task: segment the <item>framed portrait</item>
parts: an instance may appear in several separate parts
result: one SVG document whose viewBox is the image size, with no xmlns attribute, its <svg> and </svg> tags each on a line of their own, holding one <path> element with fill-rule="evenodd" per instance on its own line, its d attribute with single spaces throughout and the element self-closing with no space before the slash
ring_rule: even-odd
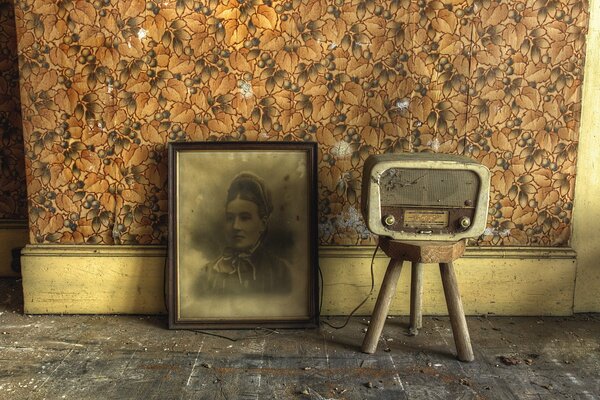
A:
<svg viewBox="0 0 600 400">
<path fill-rule="evenodd" d="M 316 143 L 297 142 L 178 142 L 169 144 L 169 250 L 168 285 L 169 329 L 208 329 L 268 327 L 276 328 L 313 327 L 318 323 L 316 172 Z"/>
</svg>

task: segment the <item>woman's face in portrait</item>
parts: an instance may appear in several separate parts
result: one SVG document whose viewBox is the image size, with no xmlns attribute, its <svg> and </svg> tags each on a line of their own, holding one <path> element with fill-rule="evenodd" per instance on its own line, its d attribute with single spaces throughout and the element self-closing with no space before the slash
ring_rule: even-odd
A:
<svg viewBox="0 0 600 400">
<path fill-rule="evenodd" d="M 238 250 L 243 250 L 251 248 L 257 243 L 266 227 L 266 221 L 259 216 L 258 207 L 254 202 L 242 199 L 238 196 L 227 204 L 226 209 L 226 232 L 231 246 Z"/>
</svg>

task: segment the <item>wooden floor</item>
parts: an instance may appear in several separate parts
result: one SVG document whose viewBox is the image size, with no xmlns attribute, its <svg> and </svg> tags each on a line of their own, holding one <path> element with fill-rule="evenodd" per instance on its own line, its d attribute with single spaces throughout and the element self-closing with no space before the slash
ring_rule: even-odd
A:
<svg viewBox="0 0 600 400">
<path fill-rule="evenodd" d="M 318 330 L 257 330 L 212 332 L 229 337 L 224 338 L 191 331 L 167 331 L 165 316 L 23 316 L 20 281 L 0 279 L 0 399 L 331 399 L 600 399 L 600 315 L 580 315 L 570 318 L 522 318 L 472 317 L 468 320 L 475 356 L 474 363 L 461 363 L 455 359 L 452 333 L 447 318 L 425 317 L 423 331 L 416 337 L 407 336 L 407 317 L 388 318 L 377 352 L 371 356 L 359 351 L 368 318 L 354 317 L 346 328 L 336 330 L 324 325 Z M 342 323 L 342 318 L 333 318 L 330 323 Z"/>
</svg>

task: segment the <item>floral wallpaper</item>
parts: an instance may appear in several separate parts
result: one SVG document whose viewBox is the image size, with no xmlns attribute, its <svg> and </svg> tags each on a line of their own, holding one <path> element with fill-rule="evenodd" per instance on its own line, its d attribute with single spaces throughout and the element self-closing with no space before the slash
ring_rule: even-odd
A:
<svg viewBox="0 0 600 400">
<path fill-rule="evenodd" d="M 13 219 L 27 219 L 27 198 L 25 182 L 24 153 L 19 86 L 19 77 L 17 57 L 17 45 L 15 25 L 14 5 L 12 0 L 0 0 L 0 220 Z"/>
<path fill-rule="evenodd" d="M 318 141 L 319 145 L 319 234 L 321 244 L 373 244 L 358 212 L 362 164 L 370 153 L 424 151 L 465 154 L 481 161 L 492 170 L 492 189 L 488 229 L 476 243 L 484 245 L 567 246 L 570 230 L 588 3 L 576 0 L 442 0 L 200 0 L 58 0 L 19 0 L 16 11 L 31 239 L 35 243 L 152 244 L 167 242 L 166 146 L 169 141 L 238 140 Z"/>
</svg>

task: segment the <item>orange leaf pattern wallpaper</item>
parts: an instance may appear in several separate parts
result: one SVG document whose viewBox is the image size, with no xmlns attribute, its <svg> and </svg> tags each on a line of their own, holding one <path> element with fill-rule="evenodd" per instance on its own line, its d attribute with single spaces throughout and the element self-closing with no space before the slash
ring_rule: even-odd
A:
<svg viewBox="0 0 600 400">
<path fill-rule="evenodd" d="M 463 154 L 481 161 L 492 170 L 492 189 L 488 228 L 477 245 L 568 246 L 573 195 L 588 3 L 577 0 L 152 0 L 20 0 L 15 6 L 30 224 L 32 243 L 155 244 L 167 242 L 166 146 L 169 141 L 244 140 L 319 142 L 319 236 L 321 245 L 374 244 L 358 212 L 362 164 L 369 154 L 388 152 L 434 152 Z"/>
<path fill-rule="evenodd" d="M 24 151 L 22 128 L 20 96 L 19 89 L 19 77 L 14 8 L 12 1 L 0 0 L 0 220 L 22 220 L 27 219 L 27 198 L 25 180 Z"/>
</svg>

